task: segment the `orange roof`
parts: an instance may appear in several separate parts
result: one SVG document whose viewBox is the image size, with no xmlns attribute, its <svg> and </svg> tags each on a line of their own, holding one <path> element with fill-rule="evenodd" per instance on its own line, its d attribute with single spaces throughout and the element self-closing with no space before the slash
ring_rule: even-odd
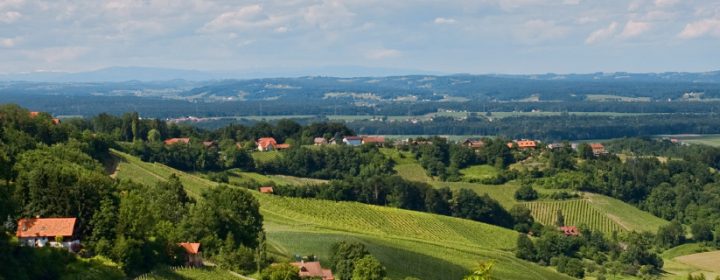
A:
<svg viewBox="0 0 720 280">
<path fill-rule="evenodd" d="M 271 186 L 268 186 L 264 187 L 260 187 L 260 189 L 259 189 L 261 193 L 273 193 L 273 187 Z"/>
<path fill-rule="evenodd" d="M 169 138 L 171 139 L 167 139 L 164 141 L 165 145 L 170 145 L 178 143 L 190 144 L 190 138 Z"/>
<path fill-rule="evenodd" d="M 604 148 L 603 144 L 599 143 L 593 143 L 589 145 L 592 148 L 590 149 L 596 150 L 600 150 L 604 149 Z"/>
<path fill-rule="evenodd" d="M 259 147 L 266 148 L 270 146 L 277 146 L 277 144 L 276 140 L 272 137 L 266 137 L 258 139 L 257 144 Z"/>
<path fill-rule="evenodd" d="M 518 146 L 518 147 L 523 148 L 532 148 L 536 147 L 536 142 L 532 140 L 521 140 L 516 142 Z"/>
<path fill-rule="evenodd" d="M 199 253 L 200 246 L 201 244 L 199 243 L 195 243 L 184 242 L 177 244 L 184 249 L 185 249 L 186 253 L 194 255 Z"/>
<path fill-rule="evenodd" d="M 278 144 L 274 146 L 277 148 L 275 149 L 288 149 L 290 148 L 290 144 Z"/>
<path fill-rule="evenodd" d="M 76 219 L 77 218 L 32 218 L 28 219 L 20 219 L 18 222 L 17 237 L 54 237 L 58 236 L 69 237 L 73 235 Z"/>
<path fill-rule="evenodd" d="M 381 136 L 375 137 L 367 136 L 369 137 L 364 137 L 362 140 L 363 143 L 385 143 L 385 138 Z"/>
<path fill-rule="evenodd" d="M 60 119 L 56 118 L 54 118 L 53 117 L 52 122 L 54 125 L 60 124 L 61 120 L 60 122 Z"/>
<path fill-rule="evenodd" d="M 30 117 L 32 118 L 37 117 L 40 113 L 41 112 L 31 111 L 33 112 L 29 112 Z"/>
<path fill-rule="evenodd" d="M 580 234 L 576 226 L 564 226 L 559 229 L 567 236 L 577 236 Z"/>
<path fill-rule="evenodd" d="M 294 262 L 290 264 L 299 268 L 299 275 L 301 278 L 308 277 L 319 277 L 323 280 L 333 280 L 335 279 L 330 269 L 322 269 L 320 262 Z"/>
</svg>

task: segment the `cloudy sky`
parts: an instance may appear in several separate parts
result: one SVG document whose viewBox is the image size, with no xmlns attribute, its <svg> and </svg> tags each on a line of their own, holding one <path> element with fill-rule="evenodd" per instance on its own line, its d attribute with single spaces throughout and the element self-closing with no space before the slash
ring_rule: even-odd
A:
<svg viewBox="0 0 720 280">
<path fill-rule="evenodd" d="M 255 1 L 145 0 L 92 1 L 36 0 L 0 0 L 0 74 L 33 71 L 83 71 L 113 66 L 140 66 L 222 71 L 233 70 L 296 68 L 346 65 L 415 69 L 453 73 L 555 73 L 611 71 L 650 72 L 669 71 L 704 71 L 720 69 L 720 0 L 458 0 L 454 1 L 396 0 L 277 0 Z"/>
</svg>

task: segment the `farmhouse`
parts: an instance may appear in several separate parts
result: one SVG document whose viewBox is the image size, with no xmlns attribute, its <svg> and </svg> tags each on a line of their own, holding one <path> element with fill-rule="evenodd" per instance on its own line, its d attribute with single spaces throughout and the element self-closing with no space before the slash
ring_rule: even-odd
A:
<svg viewBox="0 0 720 280">
<path fill-rule="evenodd" d="M 345 136 L 342 141 L 343 141 L 344 144 L 351 146 L 360 146 L 362 143 L 363 138 L 358 136 Z"/>
<path fill-rule="evenodd" d="M 381 136 L 374 137 L 372 136 L 367 136 L 362 138 L 362 144 L 371 144 L 379 146 L 384 146 L 385 142 L 385 138 Z"/>
<path fill-rule="evenodd" d="M 75 230 L 76 218 L 26 218 L 18 220 L 18 226 L 16 235 L 21 245 L 32 247 L 43 247 L 48 246 L 60 248 L 65 248 L 71 251 L 79 251 L 80 240 L 73 240 Z"/>
<path fill-rule="evenodd" d="M 200 250 L 200 243 L 195 243 L 184 242 L 177 244 L 183 248 L 187 256 L 185 265 L 192 267 L 199 267 L 203 266 L 203 263 Z"/>
<path fill-rule="evenodd" d="M 515 140 L 512 142 L 507 143 L 508 148 L 513 148 L 515 143 L 519 149 L 535 149 L 537 146 L 537 142 L 533 140 L 521 139 L 523 140 Z"/>
<path fill-rule="evenodd" d="M 170 139 L 166 139 L 164 142 L 165 145 L 172 145 L 180 143 L 185 144 L 189 144 L 190 142 L 190 138 L 168 138 Z"/>
<path fill-rule="evenodd" d="M 327 145 L 328 143 L 328 141 L 323 137 L 315 137 L 314 140 L 314 145 L 318 146 L 323 145 Z"/>
<path fill-rule="evenodd" d="M 333 280 L 335 279 L 330 269 L 322 269 L 320 262 L 306 262 L 302 261 L 300 262 L 294 262 L 290 264 L 299 268 L 299 276 L 302 278 L 309 278 L 327 280 Z"/>
<path fill-rule="evenodd" d="M 602 155 L 607 153 L 604 148 L 603 144 L 599 143 L 592 143 L 589 145 L 592 150 L 593 154 L 596 156 Z"/>
<path fill-rule="evenodd" d="M 561 143 L 550 143 L 552 144 L 548 144 L 547 147 L 550 150 L 557 150 L 565 147 L 565 144 Z"/>
<path fill-rule="evenodd" d="M 469 139 L 464 140 L 462 144 L 467 147 L 472 149 L 477 150 L 482 148 L 486 145 L 485 144 L 482 140 L 478 139 L 473 139 L 467 138 Z"/>
<path fill-rule="evenodd" d="M 276 150 L 277 145 L 277 141 L 274 138 L 270 137 L 264 137 L 259 139 L 256 143 L 257 145 L 257 149 L 260 151 L 269 151 Z"/>
<path fill-rule="evenodd" d="M 576 226 L 564 226 L 559 228 L 563 233 L 566 236 L 579 236 L 580 234 L 580 233 Z"/>
<path fill-rule="evenodd" d="M 262 186 L 264 187 L 260 187 L 259 190 L 261 193 L 270 194 L 272 194 L 274 191 L 272 186 Z"/>
</svg>

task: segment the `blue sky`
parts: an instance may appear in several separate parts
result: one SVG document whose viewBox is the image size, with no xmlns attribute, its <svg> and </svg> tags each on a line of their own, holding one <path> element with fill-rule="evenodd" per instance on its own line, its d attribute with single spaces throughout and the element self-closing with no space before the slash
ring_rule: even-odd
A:
<svg viewBox="0 0 720 280">
<path fill-rule="evenodd" d="M 525 73 L 614 72 L 707 71 L 720 69 L 720 1 L 668 0 L 591 1 L 587 0 L 468 0 L 448 1 L 312 0 L 220 1 L 168 0 L 73 1 L 52 0 L 0 0 L 0 73 L 39 71 L 84 71 L 113 66 L 141 66 L 222 71 L 229 70 L 274 69 L 351 65 L 425 70 L 452 73 Z"/>
</svg>

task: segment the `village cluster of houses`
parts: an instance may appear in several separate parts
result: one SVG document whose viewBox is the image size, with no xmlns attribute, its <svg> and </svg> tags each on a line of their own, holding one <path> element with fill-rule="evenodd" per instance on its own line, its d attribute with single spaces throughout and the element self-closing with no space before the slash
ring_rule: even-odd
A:
<svg viewBox="0 0 720 280">
<path fill-rule="evenodd" d="M 514 140 L 507 143 L 508 148 L 512 149 L 516 148 L 520 150 L 533 149 L 540 147 L 540 141 L 536 140 L 522 139 Z M 467 139 L 462 142 L 463 145 L 476 150 L 484 147 L 485 143 L 480 139 Z M 596 156 L 602 155 L 607 153 L 603 144 L 599 143 L 590 143 L 589 145 L 592 150 L 593 154 Z M 551 150 L 555 150 L 564 148 L 569 144 L 563 143 L 551 143 L 546 145 L 547 149 Z M 576 143 L 571 143 L 570 146 L 573 150 L 577 150 L 580 144 Z"/>
</svg>

